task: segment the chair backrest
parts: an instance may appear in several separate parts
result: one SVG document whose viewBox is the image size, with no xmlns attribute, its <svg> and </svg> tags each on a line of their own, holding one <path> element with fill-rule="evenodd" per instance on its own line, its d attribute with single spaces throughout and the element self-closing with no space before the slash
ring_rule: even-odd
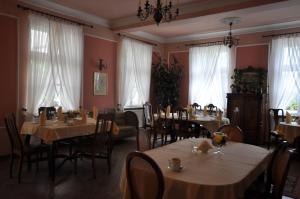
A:
<svg viewBox="0 0 300 199">
<path fill-rule="evenodd" d="M 129 187 L 130 193 L 132 199 L 140 199 L 145 198 L 147 193 L 147 198 L 159 199 L 163 199 L 164 189 L 164 180 L 163 175 L 161 170 L 157 164 L 152 158 L 145 154 L 141 152 L 131 152 L 126 159 L 126 175 Z M 143 191 L 147 188 L 147 192 Z"/>
<path fill-rule="evenodd" d="M 153 124 L 153 112 L 151 103 L 147 102 L 144 104 L 143 105 L 143 111 L 144 121 L 144 125 L 143 123 L 144 128 L 149 127 L 151 127 Z"/>
<path fill-rule="evenodd" d="M 268 123 L 270 131 L 278 130 L 277 129 L 277 128 L 279 124 L 279 122 L 283 122 L 284 120 L 284 113 L 283 109 L 278 109 L 270 108 L 268 111 L 269 115 L 268 119 Z"/>
<path fill-rule="evenodd" d="M 96 128 L 95 127 L 94 140 L 94 147 L 97 148 L 100 146 L 105 147 L 109 153 L 112 151 L 112 131 L 114 123 L 114 114 L 110 113 L 99 113 L 97 117 Z"/>
<path fill-rule="evenodd" d="M 55 117 L 56 112 L 56 108 L 52 106 L 53 107 L 39 107 L 38 111 L 39 115 L 44 111 L 46 111 L 46 116 L 48 121 L 49 120 Z"/>
<path fill-rule="evenodd" d="M 268 168 L 267 185 L 267 191 L 270 191 L 271 193 L 272 198 L 277 199 L 281 199 L 282 197 L 283 190 L 286 180 L 289 169 L 290 163 L 290 153 L 288 149 L 288 143 L 285 141 L 280 144 L 277 147 L 274 151 L 273 154 L 271 161 Z"/>
<path fill-rule="evenodd" d="M 228 138 L 229 141 L 239 142 L 243 143 L 244 141 L 243 133 L 241 129 L 237 126 L 229 124 L 228 125 L 224 125 L 220 127 L 217 131 L 220 132 L 222 132 L 226 134 Z"/>
<path fill-rule="evenodd" d="M 178 118 L 179 119 L 183 119 L 188 120 L 188 111 L 185 109 L 181 107 L 178 107 L 176 110 L 176 111 Z"/>
<path fill-rule="evenodd" d="M 217 106 L 216 106 L 212 104 L 208 104 L 207 106 L 209 114 L 212 114 L 217 112 L 218 110 Z"/>
<path fill-rule="evenodd" d="M 135 113 L 131 111 L 125 111 L 125 121 L 126 125 L 130 126 L 134 126 L 136 129 L 136 139 L 137 149 L 138 151 L 140 147 L 139 138 L 140 140 L 139 135 L 139 121 L 137 116 L 136 113 Z"/>
<path fill-rule="evenodd" d="M 194 103 L 190 106 L 193 106 L 191 107 L 197 110 L 201 111 L 201 105 L 198 104 L 198 103 Z"/>
<path fill-rule="evenodd" d="M 14 114 L 12 113 L 8 114 L 4 117 L 5 123 L 6 128 L 9 138 L 11 146 L 11 151 L 13 152 L 15 152 L 13 151 L 22 153 L 23 151 L 23 144 L 21 138 L 20 138 L 18 129 L 16 124 L 16 120 Z"/>
</svg>

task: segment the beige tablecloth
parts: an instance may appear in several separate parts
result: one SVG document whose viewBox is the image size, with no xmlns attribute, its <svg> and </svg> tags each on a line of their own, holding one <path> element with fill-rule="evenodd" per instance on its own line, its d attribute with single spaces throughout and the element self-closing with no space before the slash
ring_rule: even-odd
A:
<svg viewBox="0 0 300 199">
<path fill-rule="evenodd" d="M 189 118 L 188 120 L 202 125 L 207 128 L 210 132 L 215 132 L 221 126 L 226 124 L 230 124 L 230 120 L 228 118 L 222 117 L 222 120 L 220 121 L 216 120 L 216 117 L 214 116 L 208 116 L 210 115 L 205 116 L 197 114 L 197 115 L 193 116 L 196 118 Z M 158 115 L 156 114 L 154 114 L 154 119 L 157 119 L 158 117 Z M 172 114 L 169 115 L 168 119 L 172 119 Z M 177 114 L 174 114 L 174 119 L 177 119 Z"/>
<path fill-rule="evenodd" d="M 284 137 L 289 143 L 293 143 L 295 138 L 299 137 L 300 135 L 300 125 L 295 122 L 293 122 L 290 124 L 288 124 L 284 122 L 280 122 L 280 124 L 278 126 L 278 130 Z"/>
<path fill-rule="evenodd" d="M 213 154 L 214 149 L 208 152 L 208 154 L 196 153 L 191 152 L 192 145 L 190 140 L 188 139 L 145 152 L 157 162 L 163 173 L 165 181 L 165 188 L 164 199 L 197 199 L 201 198 L 208 199 L 233 199 L 243 197 L 244 192 L 249 186 L 267 167 L 270 157 L 270 153 L 265 149 L 256 146 L 241 143 L 229 142 L 222 148 L 223 154 Z M 177 157 L 181 159 L 183 167 L 182 172 L 174 172 L 168 169 L 168 159 L 173 157 Z M 125 169 L 123 169 L 120 182 L 121 190 L 123 194 L 123 198 L 129 198 L 125 173 Z M 145 190 L 144 199 L 146 199 L 149 194 L 147 194 L 147 188 L 143 188 L 143 181 L 147 181 L 147 185 L 149 188 L 149 178 L 140 181 L 140 186 Z M 204 139 L 200 138 L 196 140 L 200 142 Z"/>
<path fill-rule="evenodd" d="M 83 136 L 93 134 L 95 131 L 96 121 L 92 118 L 88 118 L 86 124 L 79 124 L 69 125 L 61 121 L 55 120 L 47 120 L 45 126 L 40 126 L 40 124 L 39 123 L 29 122 L 28 121 L 23 123 L 21 130 L 21 134 L 26 134 L 35 136 L 43 140 L 45 143 L 50 144 L 54 141 L 69 138 L 80 136 Z M 113 128 L 113 132 L 114 134 L 118 134 L 118 127 L 114 124 Z"/>
</svg>

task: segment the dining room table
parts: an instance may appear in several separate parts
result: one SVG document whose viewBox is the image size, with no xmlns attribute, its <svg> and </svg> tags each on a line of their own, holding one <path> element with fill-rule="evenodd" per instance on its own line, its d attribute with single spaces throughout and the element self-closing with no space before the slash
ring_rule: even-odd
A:
<svg viewBox="0 0 300 199">
<path fill-rule="evenodd" d="M 205 115 L 202 113 L 198 113 L 191 116 L 182 116 L 183 121 L 184 120 L 186 119 L 189 121 L 194 123 L 199 124 L 207 128 L 210 132 L 214 132 L 218 130 L 220 126 L 228 124 L 230 124 L 230 122 L 229 118 L 223 117 L 220 118 L 222 119 L 218 119 L 215 115 L 208 115 L 210 114 Z M 178 114 L 176 113 L 171 113 L 167 115 L 169 116 L 165 116 L 165 114 L 161 114 L 160 117 L 162 118 L 171 119 L 178 119 Z M 154 114 L 154 119 L 156 119 L 159 117 L 158 113 Z M 189 118 L 186 118 L 187 117 Z"/>
<path fill-rule="evenodd" d="M 278 131 L 288 143 L 293 144 L 295 145 L 295 149 L 293 151 L 298 154 L 300 154 L 300 125 L 299 123 L 294 121 L 294 122 L 289 123 L 285 122 L 280 122 L 278 126 Z"/>
<path fill-rule="evenodd" d="M 206 154 L 199 151 L 193 152 L 193 147 L 195 142 L 200 145 L 204 140 L 204 138 L 192 138 L 183 140 L 144 152 L 149 156 L 157 163 L 161 170 L 164 178 L 165 189 L 163 199 L 197 199 L 201 198 L 210 199 L 232 199 L 243 198 L 245 192 L 250 185 L 266 170 L 271 158 L 271 154 L 268 150 L 261 147 L 247 144 L 228 141 L 222 148 L 220 153 L 216 153 L 216 148 L 211 149 Z M 142 199 L 147 199 L 151 194 L 149 187 L 154 187 L 154 181 L 151 181 L 151 172 L 147 171 L 144 167 L 137 168 L 134 172 L 139 172 L 134 176 L 141 176 L 138 182 L 138 189 L 143 191 Z M 130 199 L 130 194 L 126 177 L 125 163 L 124 165 L 120 180 L 120 187 L 123 199 Z M 182 170 L 178 171 L 174 171 L 169 168 L 169 160 L 172 158 L 178 158 L 181 160 Z M 209 142 L 210 140 L 205 140 Z"/>
<path fill-rule="evenodd" d="M 76 138 L 91 135 L 95 133 L 96 120 L 92 118 L 87 118 L 87 122 L 82 122 L 80 118 L 71 119 L 66 121 L 61 121 L 56 118 L 51 120 L 46 120 L 45 124 L 42 126 L 38 120 L 26 121 L 23 124 L 19 133 L 23 135 L 32 136 L 38 138 L 50 146 L 50 173 L 54 182 L 55 178 L 55 172 L 56 168 L 55 159 L 59 157 L 65 158 L 58 167 L 62 166 L 68 159 L 69 161 L 71 157 L 61 154 L 57 155 L 55 154 L 57 142 L 58 143 L 62 141 L 67 141 Z M 116 135 L 119 133 L 117 125 L 113 122 L 112 133 Z"/>
</svg>

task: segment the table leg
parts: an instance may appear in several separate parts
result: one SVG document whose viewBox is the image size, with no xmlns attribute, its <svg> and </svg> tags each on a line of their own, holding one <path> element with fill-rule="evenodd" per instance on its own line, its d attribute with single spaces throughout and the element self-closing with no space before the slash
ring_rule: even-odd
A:
<svg viewBox="0 0 300 199">
<path fill-rule="evenodd" d="M 50 147 L 51 148 L 50 151 L 50 174 L 53 182 L 54 180 L 55 182 L 55 143 L 53 142 Z"/>
</svg>

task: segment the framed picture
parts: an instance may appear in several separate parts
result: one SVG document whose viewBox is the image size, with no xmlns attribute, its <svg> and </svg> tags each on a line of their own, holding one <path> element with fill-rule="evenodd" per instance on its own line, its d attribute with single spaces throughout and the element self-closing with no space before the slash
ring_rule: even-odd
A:
<svg viewBox="0 0 300 199">
<path fill-rule="evenodd" d="M 107 95 L 107 75 L 106 73 L 94 72 L 94 95 Z"/>
</svg>

